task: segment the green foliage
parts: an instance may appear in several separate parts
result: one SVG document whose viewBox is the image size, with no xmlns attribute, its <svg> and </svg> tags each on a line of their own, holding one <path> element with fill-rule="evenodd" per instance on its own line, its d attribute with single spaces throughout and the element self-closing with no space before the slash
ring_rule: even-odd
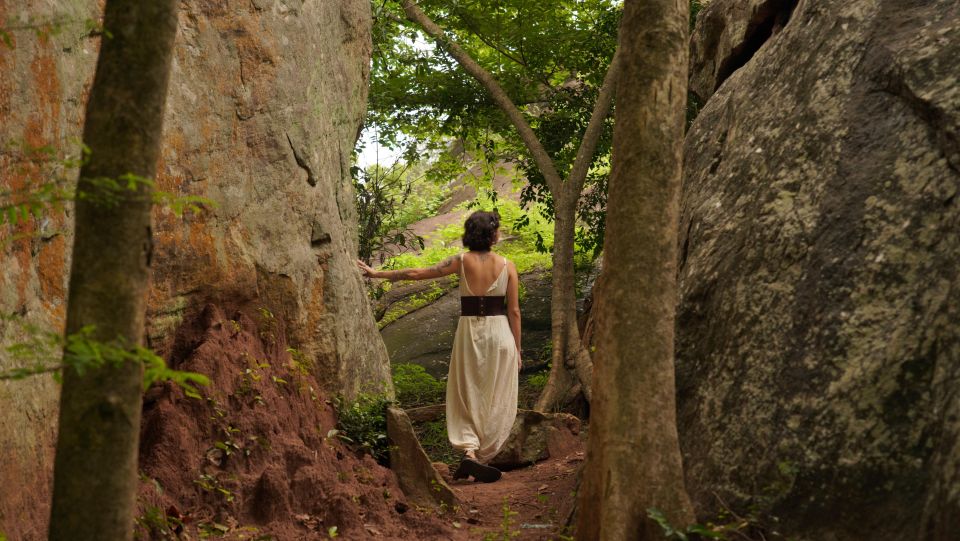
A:
<svg viewBox="0 0 960 541">
<path fill-rule="evenodd" d="M 690 0 L 690 31 L 692 32 L 695 27 L 696 22 L 698 16 L 700 12 L 709 2 L 709 0 Z"/>
<path fill-rule="evenodd" d="M 375 165 L 365 170 L 356 167 L 352 168 L 358 214 L 359 258 L 370 264 L 375 253 L 396 250 L 401 251 L 416 247 L 423 248 L 423 240 L 412 232 L 408 227 L 410 221 L 404 222 L 405 209 L 408 201 L 413 195 L 413 183 L 406 174 L 408 168 L 386 168 Z"/>
<path fill-rule="evenodd" d="M 296 374 L 302 377 L 306 377 L 312 374 L 316 367 L 315 361 L 309 358 L 296 348 L 289 347 L 285 350 L 290 354 L 290 367 L 294 372 Z"/>
<path fill-rule="evenodd" d="M 550 106 L 564 100 L 563 85 L 573 77 L 589 85 L 600 85 L 616 43 L 616 25 L 620 10 L 615 1 L 542 2 L 471 0 L 451 4 L 440 0 L 424 0 L 417 4 L 445 29 L 452 38 L 498 79 L 509 95 L 522 107 L 536 107 L 539 113 L 549 114 Z M 377 1 L 374 5 L 375 23 L 370 118 L 373 124 L 392 128 L 383 139 L 387 143 L 394 142 L 402 132 L 420 140 L 427 140 L 440 134 L 486 144 L 491 134 L 510 133 L 512 128 L 483 89 L 459 67 L 442 46 L 427 45 L 428 39 L 420 30 L 406 21 L 397 3 Z"/>
<path fill-rule="evenodd" d="M 424 0 L 417 3 L 448 35 L 494 76 L 524 115 L 563 177 L 569 173 L 616 45 L 622 3 L 611 0 L 528 2 L 524 0 L 470 0 L 452 3 L 441 0 Z M 406 147 L 405 160 L 416 161 L 430 154 L 435 158 L 425 175 L 449 180 L 466 169 L 463 155 L 489 167 L 502 160 L 515 161 L 528 182 L 522 191 L 522 203 L 537 203 L 536 214 L 550 221 L 554 218 L 553 200 L 542 175 L 512 125 L 483 88 L 458 65 L 442 44 L 434 44 L 423 31 L 407 21 L 395 2 L 374 2 L 374 48 L 370 104 L 367 124 L 376 128 L 379 142 L 390 148 Z M 578 205 L 576 237 L 579 249 L 596 257 L 603 245 L 613 114 L 607 117 Z M 690 0 L 691 29 L 706 0 Z M 688 111 L 688 124 L 697 115 L 700 105 L 691 95 Z M 452 141 L 466 152 L 446 152 Z M 540 242 L 539 248 L 549 247 L 551 243 Z M 527 225 L 519 221 L 517 230 Z"/>
<path fill-rule="evenodd" d="M 393 366 L 393 381 L 398 403 L 405 408 L 409 408 L 441 403 L 444 401 L 445 389 L 444 383 L 439 381 L 427 372 L 423 366 L 412 364 L 398 364 Z"/>
<path fill-rule="evenodd" d="M 564 177 L 569 171 L 615 48 L 622 5 L 612 0 L 592 0 L 573 2 L 527 2 L 523 0 L 470 0 L 453 4 L 439 0 L 424 0 L 417 4 L 483 67 L 495 77 L 526 118 Z M 553 219 L 552 199 L 539 172 L 512 125 L 482 87 L 459 67 L 442 44 L 429 45 L 425 33 L 405 21 L 394 3 L 375 4 L 374 55 L 368 124 L 377 126 L 384 144 L 394 147 L 407 143 L 408 156 L 419 156 L 419 145 L 429 150 L 441 148 L 454 138 L 468 153 L 491 165 L 503 159 L 517 161 L 530 184 L 523 191 L 523 201 L 541 203 L 543 217 Z M 579 209 L 581 245 L 593 253 L 601 244 L 608 158 L 612 140 L 612 116 L 605 124 Z"/>
<path fill-rule="evenodd" d="M 197 524 L 197 527 L 200 539 L 208 539 L 214 537 L 224 537 L 230 530 L 229 526 L 212 521 L 204 521 Z"/>
<path fill-rule="evenodd" d="M 199 196 L 173 194 L 157 190 L 154 180 L 131 174 L 126 174 L 114 179 L 105 177 L 85 178 L 79 183 L 73 180 L 75 172 L 90 159 L 90 150 L 80 143 L 80 156 L 61 155 L 54 146 L 35 146 L 24 143 L 7 142 L 2 153 L 20 165 L 12 169 L 21 177 L 22 186 L 8 189 L 0 189 L 0 226 L 15 227 L 24 225 L 33 220 L 39 221 L 51 213 L 63 211 L 66 204 L 79 200 L 91 201 L 106 207 L 148 199 L 143 194 L 150 192 L 149 201 L 156 206 L 169 210 L 179 217 L 188 212 L 195 214 L 200 213 L 204 207 L 214 207 L 214 202 Z M 13 234 L 0 242 L 0 248 L 24 238 L 51 233 L 42 231 L 42 227 L 36 232 Z"/>
<path fill-rule="evenodd" d="M 145 505 L 142 514 L 135 518 L 135 525 L 146 532 L 151 540 L 175 540 L 179 538 L 175 531 L 183 528 L 183 522 L 175 517 L 169 517 L 165 512 L 162 507 L 154 505 Z M 144 539 L 139 530 L 134 533 L 136 539 Z"/>
<path fill-rule="evenodd" d="M 695 96 L 692 92 L 688 92 L 688 96 L 686 112 L 686 128 L 688 129 L 698 115 L 703 105 L 700 99 Z M 692 33 L 695 26 L 697 18 L 700 12 L 707 4 L 709 0 L 690 0 L 690 29 Z"/>
<path fill-rule="evenodd" d="M 230 490 L 225 487 L 223 481 L 219 476 L 210 474 L 201 474 L 194 482 L 200 489 L 207 493 L 211 494 L 227 503 L 231 503 L 235 501 L 236 495 Z"/>
<path fill-rule="evenodd" d="M 679 541 L 690 541 L 719 540 L 723 541 L 744 540 L 748 541 L 752 540 L 763 541 L 767 539 L 767 535 L 780 536 L 777 532 L 765 532 L 756 516 L 740 517 L 727 510 L 723 511 L 713 520 L 709 521 L 705 524 L 693 524 L 682 530 L 672 525 L 662 512 L 655 508 L 647 508 L 647 516 L 656 522 L 661 527 L 665 539 Z"/>
<path fill-rule="evenodd" d="M 462 457 L 462 453 L 453 448 L 449 441 L 445 418 L 441 418 L 436 420 L 419 423 L 415 426 L 418 440 L 426 453 L 430 458 L 431 462 L 442 462 L 452 466 L 457 465 Z"/>
<path fill-rule="evenodd" d="M 501 215 L 501 242 L 495 247 L 495 251 L 514 262 L 520 275 L 540 269 L 552 269 L 552 259 L 548 251 L 553 242 L 553 225 L 542 215 L 539 204 L 534 204 L 529 212 L 514 201 L 501 199 L 495 202 L 489 194 L 481 194 L 475 203 L 464 203 L 460 208 L 475 206 L 486 208 L 496 208 Z M 435 242 L 420 253 L 407 253 L 398 255 L 387 260 L 383 268 L 394 269 L 428 267 L 463 251 L 461 240 L 463 233 L 463 224 L 457 222 L 434 231 Z M 578 246 L 575 258 L 575 265 L 579 268 L 589 267 L 592 257 L 582 246 Z"/>
<path fill-rule="evenodd" d="M 549 378 L 549 371 L 545 371 L 541 372 L 538 372 L 527 377 L 527 385 L 531 388 L 537 391 L 542 391 L 546 384 Z"/>
<path fill-rule="evenodd" d="M 218 475 L 213 475 L 205 473 L 193 481 L 200 489 L 219 498 L 222 498 L 225 503 L 232 503 L 237 499 L 237 495 L 231 490 L 225 487 L 223 481 Z"/>
<path fill-rule="evenodd" d="M 332 431 L 328 436 L 335 436 L 348 443 L 361 452 L 368 453 L 381 464 L 387 464 L 389 457 L 389 445 L 387 436 L 386 415 L 386 408 L 393 403 L 387 396 L 360 393 L 355 401 L 347 401 L 342 397 L 337 397 L 334 401 L 334 406 L 337 412 L 338 418 L 337 430 Z"/>
<path fill-rule="evenodd" d="M 81 375 L 90 370 L 109 365 L 115 366 L 129 362 L 141 363 L 144 367 L 143 380 L 144 389 L 157 382 L 170 381 L 182 386 L 188 396 L 199 398 L 199 394 L 194 385 L 209 385 L 208 377 L 196 373 L 173 370 L 168 367 L 165 361 L 151 350 L 142 346 L 128 343 L 121 336 L 109 342 L 95 338 L 95 326 L 87 326 L 75 333 L 63 337 L 58 333 L 41 328 L 10 316 L 0 316 L 0 320 L 20 326 L 27 339 L 7 346 L 3 350 L 8 360 L 3 364 L 16 367 L 0 373 L 0 380 L 17 380 L 38 374 L 51 373 L 59 380 L 60 373 L 65 367 L 74 370 Z"/>
</svg>

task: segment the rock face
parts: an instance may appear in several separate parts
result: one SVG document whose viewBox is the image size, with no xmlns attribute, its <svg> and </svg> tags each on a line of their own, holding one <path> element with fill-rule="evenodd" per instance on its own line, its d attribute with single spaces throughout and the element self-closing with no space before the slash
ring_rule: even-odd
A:
<svg viewBox="0 0 960 541">
<path fill-rule="evenodd" d="M 329 393 L 353 394 L 363 383 L 378 391 L 390 385 L 386 350 L 378 337 L 354 262 L 356 226 L 348 162 L 364 112 L 371 45 L 369 3 L 361 0 L 215 2 L 183 1 L 165 125 L 165 148 L 157 179 L 158 189 L 177 196 L 196 195 L 211 199 L 216 206 L 201 214 L 179 218 L 163 208 L 155 213 L 154 279 L 149 301 L 148 343 L 174 363 L 188 355 L 191 345 L 180 329 L 208 304 L 261 312 L 262 334 L 283 333 L 289 344 L 315 363 L 317 378 Z M 30 24 L 69 20 L 58 33 L 38 38 L 31 29 L 12 33 L 13 48 L 0 47 L 0 139 L 76 154 L 86 94 L 91 81 L 99 40 L 81 21 L 98 17 L 98 1 L 0 1 L 0 20 Z M 42 538 L 49 492 L 23 488 L 49 486 L 58 386 L 40 376 L 24 382 L 0 383 L 0 436 L 0 481 L 7 489 L 0 494 L 0 529 L 16 539 Z M 0 236 L 0 311 L 55 328 L 62 325 L 72 221 L 69 208 L 10 231 L 4 224 Z M 18 151 L 0 155 L 0 190 L 23 188 L 31 178 L 49 178 L 59 167 L 41 165 Z M 13 324 L 0 323 L 0 338 L 8 343 L 23 338 Z"/>
<path fill-rule="evenodd" d="M 742 513 L 754 506 L 781 519 L 777 529 L 791 538 L 810 540 L 871 540 L 952 539 L 960 529 L 960 349 L 958 259 L 960 255 L 960 79 L 960 9 L 955 1 L 902 2 L 897 0 L 803 0 L 766 20 L 751 20 L 767 2 L 715 0 L 703 12 L 694 35 L 693 90 L 711 96 L 687 135 L 680 240 L 680 300 L 677 331 L 679 427 L 688 488 L 702 518 L 712 516 L 725 504 Z M 730 74 L 718 69 L 738 49 L 740 68 Z M 741 30 L 767 25 L 771 32 L 745 35 Z M 790 17 L 778 33 L 773 27 Z"/>
</svg>

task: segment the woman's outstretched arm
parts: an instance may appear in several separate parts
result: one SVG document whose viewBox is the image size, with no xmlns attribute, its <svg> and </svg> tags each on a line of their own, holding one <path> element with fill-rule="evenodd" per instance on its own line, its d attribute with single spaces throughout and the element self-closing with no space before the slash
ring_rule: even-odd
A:
<svg viewBox="0 0 960 541">
<path fill-rule="evenodd" d="M 460 268 L 460 258 L 457 256 L 452 256 L 431 267 L 423 268 L 392 270 L 384 270 L 378 271 L 358 259 L 357 264 L 364 276 L 374 278 L 382 278 L 390 281 L 407 280 L 421 280 L 435 278 L 459 272 Z"/>
<path fill-rule="evenodd" d="M 520 351 L 521 353 L 521 317 L 518 292 L 519 288 L 518 284 L 519 280 L 516 268 L 512 261 L 508 261 L 508 268 L 507 301 L 507 314 L 510 327 L 516 343 L 518 358 L 518 371 L 522 365 Z"/>
</svg>

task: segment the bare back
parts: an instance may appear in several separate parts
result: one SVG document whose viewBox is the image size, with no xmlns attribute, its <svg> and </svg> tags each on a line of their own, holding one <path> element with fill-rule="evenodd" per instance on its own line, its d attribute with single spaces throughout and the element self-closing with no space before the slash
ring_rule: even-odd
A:
<svg viewBox="0 0 960 541">
<path fill-rule="evenodd" d="M 506 267 L 506 261 L 504 257 L 488 252 L 466 252 L 461 257 L 461 270 L 467 291 L 474 295 L 486 295 L 488 291 L 498 280 Z"/>
</svg>

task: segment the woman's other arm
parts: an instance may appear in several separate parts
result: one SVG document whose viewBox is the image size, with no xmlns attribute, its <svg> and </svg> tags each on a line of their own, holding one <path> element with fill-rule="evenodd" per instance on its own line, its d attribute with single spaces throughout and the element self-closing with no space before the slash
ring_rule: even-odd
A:
<svg viewBox="0 0 960 541">
<path fill-rule="evenodd" d="M 373 278 L 383 278 L 391 281 L 406 280 L 421 280 L 441 277 L 447 275 L 459 272 L 460 268 L 460 258 L 457 256 L 452 256 L 431 267 L 423 268 L 392 270 L 376 270 L 367 265 L 362 261 L 358 260 L 357 265 L 365 276 Z"/>
<path fill-rule="evenodd" d="M 507 314 L 510 327 L 516 343 L 518 358 L 518 371 L 521 367 L 522 363 L 520 354 L 521 350 L 521 314 L 519 304 L 518 286 L 519 282 L 518 274 L 515 266 L 512 262 L 508 262 L 507 306 Z"/>
</svg>

